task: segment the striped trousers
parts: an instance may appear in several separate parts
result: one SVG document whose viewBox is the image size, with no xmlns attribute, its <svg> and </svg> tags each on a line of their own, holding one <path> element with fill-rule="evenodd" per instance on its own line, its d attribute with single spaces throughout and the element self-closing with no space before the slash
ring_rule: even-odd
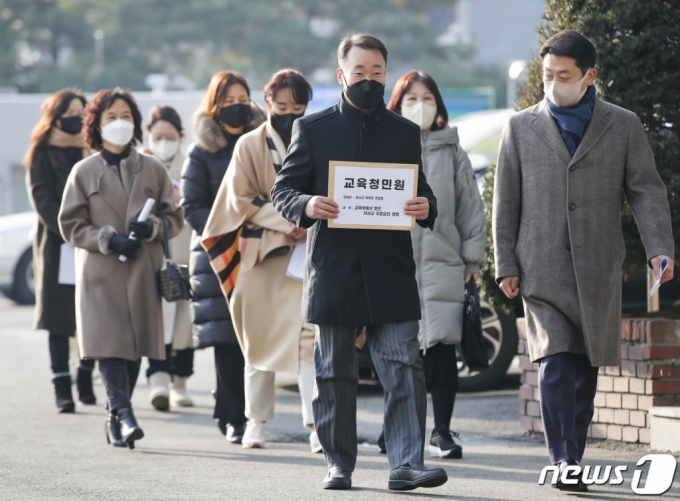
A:
<svg viewBox="0 0 680 501">
<path fill-rule="evenodd" d="M 367 326 L 367 341 L 376 371 L 384 390 L 384 427 L 390 468 L 394 469 L 404 464 L 423 461 L 427 399 L 422 362 L 419 356 L 418 321 L 401 323 L 371 325 Z M 313 403 L 315 426 L 329 467 L 336 466 L 346 471 L 354 471 L 357 453 L 356 409 L 358 377 L 358 360 L 355 348 L 355 340 L 363 327 L 326 325 L 317 325 L 316 329 L 314 359 L 317 383 Z"/>
</svg>

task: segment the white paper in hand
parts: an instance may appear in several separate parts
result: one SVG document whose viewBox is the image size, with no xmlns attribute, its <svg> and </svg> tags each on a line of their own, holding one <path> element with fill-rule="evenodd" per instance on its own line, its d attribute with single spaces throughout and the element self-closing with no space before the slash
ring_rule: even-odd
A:
<svg viewBox="0 0 680 501">
<path fill-rule="evenodd" d="M 76 281 L 75 264 L 75 249 L 66 243 L 62 243 L 60 250 L 60 257 L 58 275 L 58 283 L 64 285 L 75 285 Z"/>
<path fill-rule="evenodd" d="M 148 217 L 156 201 L 152 198 L 148 198 L 139 215 L 137 219 L 140 222 L 144 222 Z M 119 255 L 119 261 L 123 262 L 127 262 L 127 257 L 123 255 Z M 135 240 L 137 239 L 134 233 L 135 232 L 131 232 L 128 237 L 130 239 Z"/>
<path fill-rule="evenodd" d="M 650 290 L 649 297 L 652 297 L 657 291 L 660 287 L 661 283 L 661 279 L 663 276 L 668 266 L 668 260 L 665 258 L 663 258 L 660 264 L 659 276 L 654 284 Z"/>
<path fill-rule="evenodd" d="M 295 247 L 292 253 L 286 273 L 287 276 L 303 283 L 304 275 L 304 268 L 306 256 L 306 244 L 303 242 L 298 242 Z"/>
</svg>

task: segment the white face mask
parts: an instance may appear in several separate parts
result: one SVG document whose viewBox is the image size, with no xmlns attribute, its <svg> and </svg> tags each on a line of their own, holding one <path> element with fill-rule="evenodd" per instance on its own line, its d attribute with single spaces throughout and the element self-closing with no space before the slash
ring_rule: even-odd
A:
<svg viewBox="0 0 680 501">
<path fill-rule="evenodd" d="M 161 140 L 157 141 L 149 140 L 149 146 L 153 154 L 159 159 L 164 162 L 171 160 L 175 155 L 179 149 L 180 143 L 177 141 L 165 140 Z"/>
<path fill-rule="evenodd" d="M 422 101 L 410 106 L 402 105 L 402 116 L 410 120 L 420 126 L 421 130 L 428 130 L 432 125 L 436 116 L 437 112 L 436 106 L 425 103 Z"/>
<path fill-rule="evenodd" d="M 588 88 L 588 87 L 581 91 L 581 87 L 588 75 L 587 71 L 583 78 L 577 82 L 571 84 L 554 81 L 544 81 L 544 92 L 550 101 L 560 107 L 572 107 L 578 104 L 584 95 Z"/>
<path fill-rule="evenodd" d="M 101 135 L 104 140 L 115 146 L 126 146 L 132 140 L 134 132 L 134 124 L 126 120 L 118 119 L 107 124 L 101 128 Z"/>
</svg>

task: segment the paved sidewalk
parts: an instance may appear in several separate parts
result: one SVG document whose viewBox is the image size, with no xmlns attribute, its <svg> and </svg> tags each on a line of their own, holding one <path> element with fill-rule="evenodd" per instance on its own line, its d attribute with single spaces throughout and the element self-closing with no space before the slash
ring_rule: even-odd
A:
<svg viewBox="0 0 680 501">
<path fill-rule="evenodd" d="M 517 390 L 458 395 L 453 426 L 463 437 L 464 459 L 455 461 L 427 460 L 428 465 L 445 467 L 451 479 L 441 488 L 400 493 L 387 491 L 388 464 L 374 445 L 361 445 L 351 493 L 322 491 L 321 483 L 326 471 L 323 456 L 310 454 L 299 410 L 299 399 L 294 377 L 282 375 L 277 392 L 277 417 L 269 423 L 269 442 L 263 450 L 246 450 L 226 442 L 211 419 L 214 376 L 211 350 L 196 352 L 196 375 L 188 381 L 196 407 L 165 413 L 155 412 L 148 402 L 148 385 L 142 376 L 134 396 L 135 412 L 146 435 L 134 451 L 114 449 L 106 445 L 103 428 L 105 414 L 102 406 L 78 406 L 76 415 L 57 415 L 51 390 L 46 333 L 31 330 L 32 308 L 15 306 L 0 298 L 0 500 L 293 500 L 346 499 L 358 500 L 405 499 L 510 500 L 516 501 L 561 499 L 640 500 L 629 487 L 636 461 L 647 452 L 644 447 L 600 445 L 588 447 L 585 464 L 628 464 L 623 486 L 598 486 L 586 495 L 567 495 L 537 484 L 539 473 L 548 460 L 545 447 L 537 438 L 523 437 L 519 422 Z M 358 427 L 361 442 L 376 442 L 382 423 L 382 394 L 378 386 L 360 388 Z M 680 472 L 672 489 L 664 497 L 646 499 L 680 499 Z M 98 380 L 95 390 L 101 405 L 105 394 Z"/>
</svg>

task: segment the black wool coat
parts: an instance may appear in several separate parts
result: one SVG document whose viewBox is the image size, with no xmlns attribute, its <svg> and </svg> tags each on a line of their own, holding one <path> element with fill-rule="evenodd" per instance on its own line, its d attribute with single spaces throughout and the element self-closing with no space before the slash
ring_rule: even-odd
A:
<svg viewBox="0 0 680 501">
<path fill-rule="evenodd" d="M 27 176 L 27 189 L 31 203 L 38 215 L 38 227 L 33 242 L 33 253 L 36 294 L 36 303 L 34 321 L 34 328 L 47 330 L 51 333 L 66 336 L 74 336 L 76 331 L 75 308 L 75 286 L 59 284 L 58 280 L 61 246 L 64 242 L 59 229 L 58 218 L 62 197 L 68 177 L 74 165 L 83 158 L 83 149 L 67 148 L 45 145 L 36 148 Z"/>
<path fill-rule="evenodd" d="M 193 326 L 194 345 L 201 348 L 222 344 L 237 344 L 237 340 L 226 300 L 222 292 L 218 278 L 211 267 L 209 257 L 201 245 L 201 237 L 217 194 L 232 157 L 236 138 L 226 136 L 218 123 L 200 110 L 193 116 L 193 125 L 196 142 L 189 146 L 181 180 L 182 202 L 186 220 L 193 228 L 189 266 L 191 286 L 195 295 L 191 305 Z M 264 121 L 266 115 L 253 103 L 251 121 L 246 127 L 246 132 L 254 129 Z"/>
<path fill-rule="evenodd" d="M 304 213 L 307 202 L 313 196 L 328 196 L 329 161 L 350 161 L 419 164 L 419 172 L 417 194 L 429 200 L 430 212 L 427 219 L 416 222 L 422 227 L 432 229 L 437 215 L 436 200 L 423 172 L 421 157 L 420 129 L 416 124 L 386 109 L 383 103 L 367 116 L 342 100 L 333 107 L 297 120 L 294 125 L 291 146 L 271 193 L 274 206 L 286 219 L 299 227 L 309 228 L 307 239 L 307 256 L 302 304 L 304 321 L 322 325 L 351 325 L 356 326 L 413 321 L 422 318 L 411 241 L 410 231 L 345 229 L 329 228 L 326 221 L 309 219 Z"/>
</svg>

